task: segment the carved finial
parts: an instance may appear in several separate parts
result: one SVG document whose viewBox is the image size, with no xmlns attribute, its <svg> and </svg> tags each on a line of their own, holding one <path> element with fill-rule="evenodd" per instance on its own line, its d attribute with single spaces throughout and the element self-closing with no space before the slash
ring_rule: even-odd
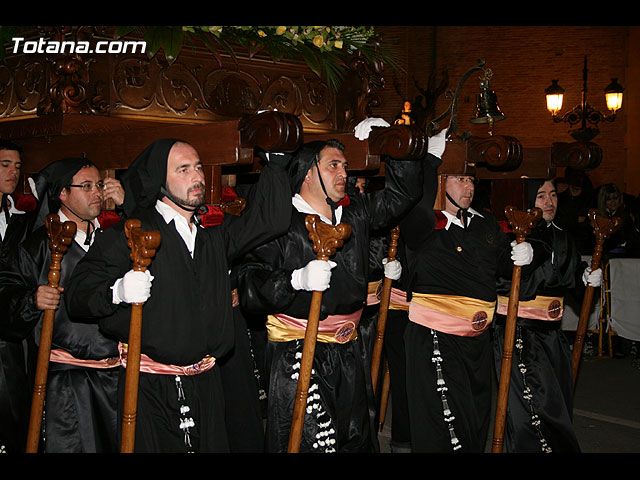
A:
<svg viewBox="0 0 640 480">
<path fill-rule="evenodd" d="M 343 243 L 343 241 L 349 237 L 351 233 L 351 228 L 348 224 L 342 223 L 335 226 L 327 224 L 321 221 L 318 215 L 307 215 L 305 221 L 306 227 L 309 232 L 309 238 L 313 244 L 313 249 L 317 254 L 318 260 L 328 260 Z"/>
<path fill-rule="evenodd" d="M 130 219 L 125 222 L 125 233 L 128 245 L 131 251 L 130 258 L 132 261 L 134 270 L 144 271 L 151 262 L 151 259 L 156 255 L 156 250 L 159 246 L 161 242 L 161 237 L 159 232 L 155 231 L 147 231 L 140 228 L 141 222 L 136 219 Z"/>
<path fill-rule="evenodd" d="M 46 218 L 46 227 L 49 240 L 49 244 L 51 252 L 51 263 L 48 276 L 49 286 L 58 286 L 60 278 L 61 261 L 64 254 L 73 240 L 75 235 L 77 226 L 74 222 L 68 221 L 61 223 L 57 214 L 49 214 Z"/>
<path fill-rule="evenodd" d="M 535 227 L 542 217 L 542 210 L 536 207 L 532 208 L 529 212 L 518 210 L 512 206 L 507 206 L 505 209 L 505 213 L 506 217 L 509 222 L 516 237 L 517 242 L 521 243 L 529 233 L 531 229 Z"/>
</svg>

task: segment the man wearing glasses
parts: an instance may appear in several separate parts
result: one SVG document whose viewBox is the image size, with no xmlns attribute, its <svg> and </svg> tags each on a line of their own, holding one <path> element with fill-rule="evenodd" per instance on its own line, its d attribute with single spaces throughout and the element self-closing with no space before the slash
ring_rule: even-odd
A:
<svg viewBox="0 0 640 480">
<path fill-rule="evenodd" d="M 492 373 L 492 355 L 490 329 L 496 302 L 496 275 L 498 271 L 510 272 L 514 264 L 525 265 L 532 261 L 532 248 L 527 242 L 511 245 L 507 236 L 492 213 L 471 208 L 476 186 L 472 176 L 447 176 L 445 184 L 446 206 L 445 210 L 434 210 L 437 175 L 434 171 L 425 171 L 424 196 L 400 224 L 401 239 L 404 243 L 409 307 L 409 321 L 405 331 L 407 397 L 411 427 L 411 447 L 413 452 L 429 453 L 462 452 L 483 453 L 486 443 L 490 420 Z"/>
<path fill-rule="evenodd" d="M 46 392 L 42 449 L 48 453 L 117 452 L 117 402 L 118 356 L 117 343 L 100 332 L 97 325 L 78 318 L 71 318 L 61 301 L 65 286 L 76 265 L 88 250 L 100 228 L 97 218 L 104 200 L 111 199 L 119 206 L 124 200 L 124 192 L 118 180 L 112 179 L 101 180 L 98 168 L 87 158 L 70 158 L 53 162 L 34 177 L 39 204 L 34 227 L 12 257 L 6 270 L 0 272 L 0 304 L 7 313 L 4 328 L 17 340 L 32 336 L 39 345 L 43 310 L 56 309 Z M 75 238 L 63 256 L 59 288 L 48 287 L 48 275 L 51 259 L 49 241 L 44 220 L 49 213 L 57 213 L 61 222 L 71 221 L 77 225 Z"/>
</svg>

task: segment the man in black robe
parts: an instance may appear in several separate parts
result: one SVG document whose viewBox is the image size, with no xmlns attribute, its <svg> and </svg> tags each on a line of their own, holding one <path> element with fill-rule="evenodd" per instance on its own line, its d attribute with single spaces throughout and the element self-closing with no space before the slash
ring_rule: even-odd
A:
<svg viewBox="0 0 640 480">
<path fill-rule="evenodd" d="M 480 453 L 484 451 L 490 420 L 492 354 L 489 329 L 496 303 L 496 275 L 501 266 L 509 273 L 512 269 L 510 255 L 520 264 L 530 263 L 531 247 L 526 242 L 512 247 L 496 219 L 488 212 L 479 212 L 470 207 L 474 191 L 474 178 L 468 175 L 458 176 L 448 175 L 445 182 L 446 210 L 434 210 L 438 163 L 432 163 L 425 173 L 424 194 L 421 200 L 400 223 L 400 234 L 405 246 L 403 271 L 409 304 L 409 321 L 404 334 L 406 354 L 406 376 L 412 452 L 442 453 L 456 451 Z"/>
<path fill-rule="evenodd" d="M 585 284 L 598 288 L 602 275 L 601 268 L 594 271 L 583 262 L 573 239 L 567 230 L 556 225 L 554 221 L 558 205 L 558 198 L 553 181 L 549 180 L 528 180 L 529 207 L 539 207 L 543 212 L 543 219 L 526 238 L 534 250 L 534 260 L 521 274 L 518 311 L 504 439 L 505 451 L 513 453 L 538 453 L 542 452 L 579 453 L 580 449 L 572 424 L 573 394 L 573 372 L 570 346 L 561 328 L 562 311 L 565 295 L 572 294 L 580 299 Z M 494 348 L 495 368 L 499 375 L 501 367 L 506 316 L 511 286 L 511 277 L 501 276 L 498 280 L 498 305 L 496 314 Z"/>
<path fill-rule="evenodd" d="M 285 167 L 288 157 L 283 155 L 272 158 L 261 172 L 253 200 L 239 217 L 227 216 L 221 225 L 204 228 L 197 225 L 200 206 L 204 204 L 204 177 L 202 164 L 196 150 L 186 142 L 175 139 L 161 139 L 150 145 L 132 164 L 122 178 L 126 190 L 125 215 L 141 221 L 142 228 L 160 232 L 161 243 L 145 273 L 132 270 L 123 222 L 101 235 L 75 270 L 66 298 L 69 309 L 74 314 L 98 318 L 101 330 L 117 339 L 125 368 L 130 324 L 131 303 L 144 302 L 141 343 L 141 361 L 136 423 L 135 452 L 226 452 L 229 448 L 225 429 L 224 406 L 220 375 L 215 362 L 233 348 L 234 334 L 229 265 L 234 258 L 287 230 L 290 216 L 290 191 Z M 121 370 L 119 408 L 123 406 L 125 371 Z"/>
<path fill-rule="evenodd" d="M 356 332 L 360 316 L 367 299 L 370 232 L 393 224 L 420 197 L 422 161 L 400 161 L 388 158 L 386 162 L 384 190 L 351 197 L 345 196 L 347 162 L 342 144 L 335 141 L 318 141 L 305 144 L 294 156 L 290 169 L 294 208 L 289 231 L 275 240 L 254 250 L 244 261 L 240 275 L 240 304 L 249 312 L 268 315 L 267 371 L 269 376 L 266 452 L 283 452 L 287 450 L 303 340 L 313 291 L 323 291 L 318 335 L 306 415 L 300 448 L 300 452 L 373 452 L 379 449 L 370 411 L 374 411 L 369 364 L 366 353 Z M 328 262 L 317 260 L 305 224 L 307 214 L 317 214 L 323 222 L 331 224 L 345 223 L 351 226 L 351 235 Z"/>
<path fill-rule="evenodd" d="M 25 353 L 25 342 L 10 340 L 2 329 L 5 324 L 7 312 L 2 310 L 0 324 L 0 449 L 10 453 L 23 452 L 25 447 L 31 394 L 27 377 Z M 26 214 L 17 207 L 12 195 L 18 183 L 22 162 L 22 147 L 6 140 L 0 140 L 0 271 L 6 268 L 9 258 L 14 255 L 18 245 L 24 239 Z"/>
<path fill-rule="evenodd" d="M 104 184 L 97 169 L 90 160 L 69 158 L 57 161 L 48 166 L 37 175 L 35 183 L 40 204 L 33 228 L 12 257 L 7 268 L 0 273 L 0 299 L 8 314 L 3 330 L 15 340 L 34 336 L 35 344 L 39 344 L 44 310 L 56 310 L 47 382 L 43 428 L 44 451 L 48 453 L 116 452 L 116 409 L 117 365 L 118 355 L 116 342 L 99 332 L 98 325 L 83 323 L 83 319 L 71 318 L 60 299 L 75 266 L 89 248 L 100 225 L 97 220 L 104 198 Z M 41 222 L 49 212 L 57 213 L 61 222 L 70 221 L 77 225 L 76 235 L 63 256 L 59 287 L 49 287 L 48 282 L 51 254 L 46 226 Z M 119 204 L 123 202 L 124 192 L 120 186 L 107 196 Z M 110 179 L 111 184 L 119 186 L 118 180 Z"/>
</svg>

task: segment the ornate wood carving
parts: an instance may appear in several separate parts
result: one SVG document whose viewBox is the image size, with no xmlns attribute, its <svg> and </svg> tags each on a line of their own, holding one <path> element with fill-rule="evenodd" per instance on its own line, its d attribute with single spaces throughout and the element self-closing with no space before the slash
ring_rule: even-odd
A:
<svg viewBox="0 0 640 480">
<path fill-rule="evenodd" d="M 389 127 L 373 127 L 368 140 L 370 153 L 376 155 L 385 155 L 399 159 L 414 160 L 422 158 L 427 151 L 428 141 L 426 134 L 424 130 L 414 125 L 397 125 Z"/>
<path fill-rule="evenodd" d="M 468 143 L 468 162 L 474 164 L 476 168 L 480 167 L 484 167 L 491 171 L 511 171 L 515 170 L 522 164 L 523 154 L 521 143 L 514 137 L 508 136 L 492 136 L 487 138 L 475 137 L 470 137 Z"/>
<path fill-rule="evenodd" d="M 273 61 L 265 55 L 248 56 L 238 51 L 235 59 L 223 54 L 214 57 L 202 44 L 183 49 L 177 59 L 169 64 L 162 54 L 150 58 L 144 54 L 9 54 L 7 64 L 0 67 L 0 118 L 58 113 L 77 113 L 81 114 L 210 121 L 237 119 L 265 110 L 277 110 L 298 117 L 306 129 L 317 131 L 351 131 L 357 122 L 371 115 L 371 107 L 380 104 L 375 90 L 383 86 L 382 65 L 372 65 L 362 56 L 356 55 L 345 68 L 346 76 L 340 92 L 336 94 L 301 61 L 287 60 Z M 38 27 L 24 36 L 28 40 L 45 38 L 89 41 L 93 46 L 98 41 L 113 40 L 113 27 Z"/>
<path fill-rule="evenodd" d="M 579 169 L 589 170 L 597 168 L 600 164 L 602 160 L 602 150 L 600 146 L 592 142 L 576 142 L 568 143 L 558 142 L 552 144 L 551 160 L 554 165 L 560 167 L 571 167 Z"/>
<path fill-rule="evenodd" d="M 379 63 L 372 64 L 361 55 L 353 56 L 345 81 L 338 98 L 338 112 L 343 116 L 338 118 L 338 130 L 343 132 L 352 131 L 360 121 L 372 116 L 372 108 L 381 105 L 377 90 L 384 87 L 384 78 L 382 74 L 383 65 Z"/>
<path fill-rule="evenodd" d="M 244 117 L 239 123 L 240 139 L 241 146 L 257 146 L 266 151 L 287 152 L 292 152 L 296 150 L 301 146 L 303 139 L 303 128 L 301 122 L 296 116 L 276 111 L 269 111 L 261 114 Z"/>
</svg>

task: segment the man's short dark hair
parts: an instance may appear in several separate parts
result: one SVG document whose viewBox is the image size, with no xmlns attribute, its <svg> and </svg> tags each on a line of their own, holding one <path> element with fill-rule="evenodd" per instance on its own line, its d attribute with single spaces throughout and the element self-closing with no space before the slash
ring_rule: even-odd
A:
<svg viewBox="0 0 640 480">
<path fill-rule="evenodd" d="M 339 141 L 335 139 L 330 139 L 328 140 L 327 140 L 323 148 L 321 149 L 328 148 L 335 148 L 343 152 L 345 151 L 345 146 Z"/>
<path fill-rule="evenodd" d="M 22 154 L 22 147 L 19 145 L 9 140 L 0 139 L 0 150 L 12 150 L 16 151 L 20 154 Z"/>
</svg>

